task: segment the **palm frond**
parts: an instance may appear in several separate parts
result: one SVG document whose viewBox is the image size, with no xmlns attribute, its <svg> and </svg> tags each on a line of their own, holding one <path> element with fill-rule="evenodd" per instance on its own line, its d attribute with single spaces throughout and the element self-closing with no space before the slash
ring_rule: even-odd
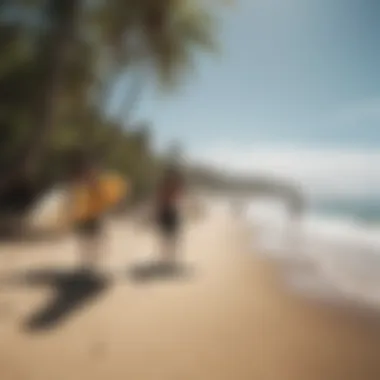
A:
<svg viewBox="0 0 380 380">
<path fill-rule="evenodd" d="M 183 74 L 193 72 L 195 68 L 194 59 L 194 55 L 199 49 L 208 52 L 216 52 L 218 45 L 214 37 L 215 19 L 201 7 L 189 6 L 187 0 L 178 1 L 170 2 L 171 6 L 166 8 L 165 22 L 161 23 L 160 27 L 152 28 L 147 27 L 143 28 L 145 41 L 148 47 L 149 57 L 156 72 L 158 77 L 160 86 L 165 90 L 170 89 L 176 86 L 182 78 Z"/>
</svg>

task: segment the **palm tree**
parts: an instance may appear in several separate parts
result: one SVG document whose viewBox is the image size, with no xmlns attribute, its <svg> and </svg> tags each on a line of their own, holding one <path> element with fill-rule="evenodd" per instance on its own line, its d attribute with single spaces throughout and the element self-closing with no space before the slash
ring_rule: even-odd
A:
<svg viewBox="0 0 380 380">
<path fill-rule="evenodd" d="M 98 72 L 99 83 L 94 83 L 98 88 L 97 115 L 101 117 L 101 108 L 110 87 L 127 69 L 133 75 L 132 64 L 144 64 L 147 70 L 146 79 L 158 79 L 158 83 L 166 89 L 173 87 L 182 76 L 183 70 L 194 66 L 193 56 L 194 48 L 214 49 L 215 45 L 213 38 L 213 19 L 205 9 L 194 6 L 195 1 L 181 0 L 101 0 L 94 2 L 87 2 L 83 0 L 48 0 L 45 14 L 51 28 L 48 39 L 46 35 L 40 48 L 39 61 L 39 85 L 36 92 L 34 108 L 35 112 L 30 124 L 30 137 L 20 155 L 2 176 L 0 182 L 0 194 L 13 180 L 24 176 L 29 171 L 37 167 L 56 125 L 57 100 L 62 90 L 70 51 L 78 39 L 83 39 L 92 47 L 97 69 L 90 67 L 89 71 Z M 139 94 L 143 85 L 142 82 L 132 90 Z M 139 96 L 129 98 L 136 102 Z M 40 6 L 44 2 L 34 0 Z M 83 84 L 88 91 L 88 83 Z M 84 108 L 88 100 L 83 100 Z M 19 3 L 26 0 L 14 0 Z"/>
<path fill-rule="evenodd" d="M 182 79 L 185 69 L 194 69 L 194 52 L 201 50 L 214 51 L 217 45 L 214 39 L 216 23 L 210 12 L 204 7 L 196 7 L 196 1 L 180 0 L 109 0 L 100 7 L 94 11 L 94 19 L 100 29 L 99 34 L 102 39 L 102 45 L 108 47 L 108 55 L 111 51 L 112 60 L 110 70 L 116 81 L 125 73 L 139 77 L 131 87 L 132 96 L 129 92 L 125 99 L 128 106 L 130 98 L 133 104 L 137 98 L 133 94 L 139 94 L 144 83 L 152 79 L 158 79 L 157 83 L 165 89 L 172 89 Z M 122 108 L 125 109 L 125 103 Z"/>
<path fill-rule="evenodd" d="M 51 130 L 51 127 L 54 123 L 54 115 L 56 99 L 59 93 L 61 85 L 63 81 L 63 75 L 68 52 L 75 36 L 75 28 L 80 2 L 76 0 L 50 0 L 46 10 L 51 29 L 49 35 L 44 38 L 40 50 L 39 59 L 37 60 L 39 69 L 38 71 L 39 85 L 36 89 L 34 109 L 35 113 L 32 119 L 32 132 L 26 147 L 22 150 L 21 154 L 2 176 L 0 182 L 0 193 L 6 189 L 8 185 L 12 185 L 14 179 L 18 180 L 21 177 L 25 176 L 29 169 L 33 170 Z"/>
<path fill-rule="evenodd" d="M 211 12 L 204 7 L 196 6 L 196 1 L 178 0 L 109 0 L 94 12 L 97 25 L 101 30 L 98 34 L 104 39 L 102 45 L 108 47 L 108 52 L 113 52 L 109 71 L 114 84 L 124 75 L 132 76 L 132 84 L 126 89 L 119 111 L 120 127 L 130 124 L 130 116 L 132 110 L 138 103 L 148 82 L 155 83 L 164 91 L 171 90 L 177 86 L 183 78 L 183 74 L 190 72 L 195 68 L 194 59 L 194 54 L 200 50 L 208 52 L 215 52 L 217 47 L 215 36 L 216 21 Z M 117 144 L 118 133 L 115 133 L 115 139 L 111 140 L 109 144 Z"/>
</svg>

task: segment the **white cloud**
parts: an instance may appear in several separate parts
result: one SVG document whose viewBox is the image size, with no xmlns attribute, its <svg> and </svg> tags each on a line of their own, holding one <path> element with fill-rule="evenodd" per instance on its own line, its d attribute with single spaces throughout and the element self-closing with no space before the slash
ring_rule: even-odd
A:
<svg viewBox="0 0 380 380">
<path fill-rule="evenodd" d="M 233 146 L 229 144 L 218 144 L 201 151 L 196 152 L 191 156 L 197 161 L 239 172 L 272 175 L 283 178 L 287 178 L 298 181 L 310 195 L 359 196 L 380 196 L 380 152 L 361 150 L 331 148 L 327 149 L 314 147 L 308 148 L 293 147 L 288 145 L 246 146 Z"/>
</svg>

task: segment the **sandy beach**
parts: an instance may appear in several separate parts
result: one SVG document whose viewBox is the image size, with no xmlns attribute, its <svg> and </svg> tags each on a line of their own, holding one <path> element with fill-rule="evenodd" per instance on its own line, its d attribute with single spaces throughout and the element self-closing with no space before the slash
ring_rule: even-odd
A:
<svg viewBox="0 0 380 380">
<path fill-rule="evenodd" d="M 76 283 L 70 276 L 70 270 L 75 264 L 75 245 L 69 240 L 23 245 L 9 245 L 1 247 L 0 258 L 0 378 L 6 380 L 126 380 L 379 380 L 380 374 L 380 317 L 357 309 L 336 307 L 293 294 L 283 286 L 278 267 L 253 251 L 251 247 L 252 234 L 245 221 L 222 207 L 210 209 L 205 219 L 188 226 L 182 244 L 186 268 L 176 276 L 136 278 L 130 270 L 137 264 L 149 260 L 156 250 L 154 235 L 120 220 L 110 225 L 108 246 L 105 251 L 104 268 L 108 279 L 84 285 Z"/>
</svg>

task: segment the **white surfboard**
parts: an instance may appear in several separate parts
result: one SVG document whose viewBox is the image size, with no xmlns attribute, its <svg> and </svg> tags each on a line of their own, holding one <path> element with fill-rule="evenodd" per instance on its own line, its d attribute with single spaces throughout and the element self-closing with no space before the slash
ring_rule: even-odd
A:
<svg viewBox="0 0 380 380">
<path fill-rule="evenodd" d="M 27 217 L 27 227 L 34 231 L 54 232 L 59 232 L 64 231 L 67 227 L 67 217 L 66 210 L 69 193 L 66 188 L 62 187 L 63 188 L 55 188 L 43 195 L 36 205 L 31 211 Z"/>
</svg>

